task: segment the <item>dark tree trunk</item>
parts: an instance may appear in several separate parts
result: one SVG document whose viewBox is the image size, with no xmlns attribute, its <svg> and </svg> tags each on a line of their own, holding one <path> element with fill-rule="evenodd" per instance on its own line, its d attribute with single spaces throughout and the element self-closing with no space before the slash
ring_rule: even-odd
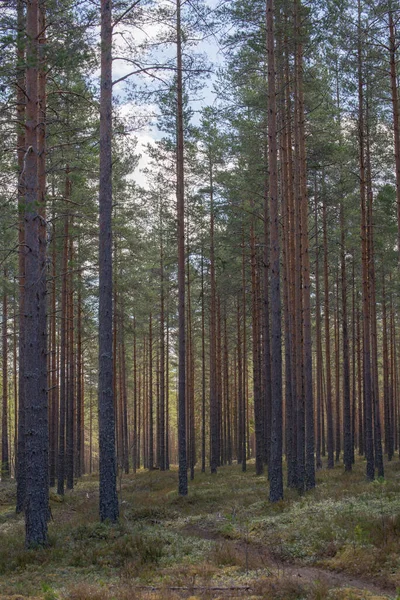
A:
<svg viewBox="0 0 400 600">
<path fill-rule="evenodd" d="M 49 513 L 48 480 L 48 424 L 46 331 L 40 330 L 43 325 L 43 303 L 46 302 L 42 259 L 45 253 L 41 248 L 47 241 L 41 237 L 43 232 L 39 206 L 38 149 L 38 72 L 39 56 L 38 45 L 39 5 L 37 0 L 33 0 L 27 5 L 26 28 L 28 43 L 27 53 L 31 59 L 26 71 L 26 127 L 25 178 L 26 200 L 25 225 L 25 242 L 27 250 L 25 258 L 25 342 L 26 351 L 24 358 L 25 412 L 25 452 L 26 486 L 25 518 L 26 532 L 26 547 L 33 547 L 47 544 L 47 524 Z"/>
<path fill-rule="evenodd" d="M 68 277 L 68 256 L 69 234 L 69 218 L 68 205 L 70 194 L 70 188 L 69 169 L 67 165 L 66 171 L 65 188 L 65 198 L 66 206 L 64 220 L 64 232 L 61 283 L 61 308 L 60 341 L 60 403 L 59 426 L 59 447 L 57 471 L 57 492 L 60 496 L 64 494 L 65 469 L 65 440 L 66 418 L 67 390 L 66 358 L 67 354 L 67 311 Z"/>
<path fill-rule="evenodd" d="M 201 339 L 202 349 L 202 419 L 201 442 L 201 472 L 205 474 L 206 466 L 206 365 L 205 342 L 205 310 L 204 287 L 204 248 L 202 245 L 201 266 L 201 329 L 202 335 Z"/>
<path fill-rule="evenodd" d="M 17 67 L 18 71 L 17 102 L 17 150 L 18 172 L 18 240 L 19 244 L 18 263 L 19 287 L 19 338 L 18 342 L 19 348 L 18 391 L 18 433 L 16 466 L 17 470 L 17 491 L 16 512 L 21 513 L 24 508 L 26 489 L 25 442 L 25 384 L 24 380 L 25 368 L 24 360 L 25 350 L 25 256 L 26 252 L 25 243 L 25 214 L 26 206 L 24 176 L 25 136 L 25 96 L 24 92 L 25 86 L 25 76 L 24 72 L 25 52 L 24 48 L 25 34 L 24 4 L 23 0 L 17 0 Z"/>
<path fill-rule="evenodd" d="M 111 0 L 101 0 L 101 80 L 100 103 L 100 180 L 99 203 L 99 362 L 99 456 L 100 466 L 99 497 L 100 519 L 113 522 L 118 519 L 119 511 L 116 484 L 115 421 L 113 389 L 113 285 L 112 262 L 112 89 L 112 9 Z"/>
<path fill-rule="evenodd" d="M 178 490 L 180 495 L 188 495 L 186 438 L 187 434 L 186 427 L 186 400 L 185 396 L 186 388 L 186 344 L 185 321 L 185 227 L 184 218 L 185 214 L 184 189 L 184 142 L 183 117 L 182 45 L 181 14 L 181 0 L 177 0 L 176 28 L 177 32 L 177 83 L 176 96 L 177 154 L 176 159 L 177 179 L 176 190 L 177 204 L 178 266 L 178 327 L 179 331 L 178 354 L 178 438 L 179 470 L 179 483 Z"/>
<path fill-rule="evenodd" d="M 326 198 L 324 196 L 323 201 L 323 231 L 324 253 L 324 308 L 325 330 L 325 346 L 326 368 L 326 400 L 327 422 L 327 441 L 328 469 L 334 468 L 334 444 L 333 421 L 332 390 L 331 367 L 331 354 L 330 331 L 330 303 L 329 292 L 328 257 L 327 224 Z"/>
<path fill-rule="evenodd" d="M 270 502 L 275 502 L 283 499 L 282 446 L 283 415 L 282 400 L 282 358 L 281 325 L 280 270 L 279 208 L 278 191 L 278 172 L 277 153 L 276 92 L 274 14 L 274 0 L 267 0 L 266 9 L 268 64 L 268 159 L 269 181 L 270 222 L 271 296 L 271 395 L 272 399 L 271 414 L 271 443 L 269 469 L 270 490 L 269 495 Z"/>
<path fill-rule="evenodd" d="M 352 471 L 352 444 L 351 425 L 350 370 L 349 343 L 347 309 L 347 288 L 346 265 L 345 230 L 344 207 L 341 201 L 340 206 L 341 247 L 341 275 L 342 307 L 342 336 L 343 358 L 343 441 L 344 461 L 345 471 Z"/>
<path fill-rule="evenodd" d="M 67 489 L 73 489 L 74 485 L 74 457 L 75 435 L 75 395 L 74 391 L 75 383 L 75 359 L 74 336 L 74 283 L 72 266 L 73 264 L 73 236 L 69 236 L 69 258 L 71 267 L 68 278 L 67 319 L 66 333 L 67 339 L 67 350 L 66 373 L 67 390 L 66 395 L 66 481 Z"/>
<path fill-rule="evenodd" d="M 366 475 L 368 480 L 373 480 L 375 475 L 373 429 L 373 409 L 371 373 L 371 351 L 370 328 L 370 291 L 368 267 L 369 258 L 368 253 L 368 234 L 366 188 L 365 147 L 364 102 L 364 89 L 362 43 L 361 4 L 358 0 L 358 127 L 360 190 L 361 216 L 362 275 L 362 296 L 363 318 L 363 381 L 364 403 L 364 415 L 365 431 L 364 442 L 366 461 Z"/>
</svg>

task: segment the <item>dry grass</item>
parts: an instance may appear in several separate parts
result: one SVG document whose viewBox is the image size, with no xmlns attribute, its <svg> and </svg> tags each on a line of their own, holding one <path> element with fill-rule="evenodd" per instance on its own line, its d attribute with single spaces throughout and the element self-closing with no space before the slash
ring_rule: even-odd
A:
<svg viewBox="0 0 400 600">
<path fill-rule="evenodd" d="M 285 500 L 273 505 L 268 504 L 268 484 L 266 476 L 256 477 L 252 463 L 244 475 L 238 466 L 221 468 L 215 476 L 197 474 L 187 497 L 181 499 L 176 492 L 177 472 L 141 472 L 123 477 L 120 524 L 114 527 L 97 522 L 98 493 L 96 476 L 85 477 L 62 500 L 53 492 L 51 499 L 53 520 L 50 524 L 50 547 L 40 551 L 26 551 L 23 544 L 24 527 L 22 517 L 16 517 L 13 511 L 15 488 L 13 482 L 0 483 L 0 590 L 10 598 L 35 597 L 44 600 L 140 600 L 144 599 L 171 600 L 192 595 L 203 599 L 235 597 L 234 587 L 247 586 L 255 597 L 268 599 L 347 600 L 372 597 L 365 592 L 335 590 L 324 583 L 294 577 L 285 572 L 285 564 L 292 562 L 321 566 L 385 584 L 400 585 L 400 477 L 395 464 L 387 465 L 387 483 L 368 484 L 364 477 L 364 462 L 358 461 L 353 473 L 346 475 L 341 467 L 317 472 L 317 488 L 300 497 L 292 490 L 285 490 Z M 183 587 L 187 591 L 177 592 L 176 587 Z M 227 591 L 212 591 L 216 586 Z"/>
</svg>

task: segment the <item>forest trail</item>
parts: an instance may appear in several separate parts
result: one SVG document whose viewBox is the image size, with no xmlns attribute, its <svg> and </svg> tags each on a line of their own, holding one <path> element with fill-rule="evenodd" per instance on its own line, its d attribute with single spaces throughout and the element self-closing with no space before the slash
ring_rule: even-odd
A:
<svg viewBox="0 0 400 600">
<path fill-rule="evenodd" d="M 0 599 L 85 600 L 218 600 L 246 598 L 253 600 L 395 600 L 400 581 L 399 554 L 400 509 L 398 463 L 388 465 L 388 478 L 385 483 L 368 484 L 363 476 L 364 462 L 358 460 L 351 475 L 345 477 L 341 468 L 318 471 L 318 488 L 302 496 L 291 490 L 287 490 L 285 500 L 278 504 L 270 504 L 266 498 L 267 476 L 255 476 L 255 464 L 251 462 L 245 475 L 237 465 L 218 469 L 218 474 L 198 473 L 186 497 L 180 497 L 176 492 L 177 468 L 167 472 L 141 470 L 135 474 L 123 475 L 119 486 L 121 515 L 118 525 L 100 523 L 98 517 L 98 475 L 85 476 L 63 499 L 52 491 L 51 496 L 52 519 L 49 525 L 51 545 L 39 552 L 25 550 L 23 536 L 23 518 L 12 513 L 15 485 L 11 482 L 0 486 Z"/>
<path fill-rule="evenodd" d="M 188 535 L 220 543 L 228 553 L 242 554 L 243 562 L 248 565 L 259 565 L 267 568 L 271 575 L 278 579 L 288 579 L 297 580 L 306 585 L 323 584 L 327 589 L 336 588 L 344 588 L 360 592 L 369 592 L 375 598 L 394 598 L 396 593 L 395 587 L 388 582 L 375 583 L 365 578 L 356 577 L 342 572 L 338 572 L 319 566 L 307 566 L 300 563 L 290 562 L 273 556 L 271 549 L 261 543 L 239 539 L 230 539 L 209 528 L 204 528 L 199 526 L 192 525 L 185 527 L 184 531 Z M 252 593 L 253 589 L 250 585 L 247 589 L 243 588 L 243 592 Z"/>
</svg>

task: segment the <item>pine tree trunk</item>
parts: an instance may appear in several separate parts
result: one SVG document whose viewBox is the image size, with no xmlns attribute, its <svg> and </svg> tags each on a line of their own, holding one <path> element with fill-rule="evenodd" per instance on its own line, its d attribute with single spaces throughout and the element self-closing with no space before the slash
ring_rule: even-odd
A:
<svg viewBox="0 0 400 600">
<path fill-rule="evenodd" d="M 177 135 L 177 154 L 176 158 L 177 178 L 176 192 L 177 200 L 178 244 L 178 327 L 179 331 L 178 354 L 178 376 L 179 380 L 178 389 L 178 425 L 179 483 L 178 490 L 180 495 L 187 495 L 188 491 L 187 477 L 186 426 L 186 400 L 185 396 L 186 386 L 185 372 L 186 364 L 185 304 L 185 247 L 184 172 L 184 146 L 183 113 L 182 48 L 181 9 L 181 0 L 177 0 L 176 4 L 177 10 L 176 20 L 177 40 L 177 111 L 176 115 Z"/>
<path fill-rule="evenodd" d="M 8 297 L 7 293 L 8 275 L 7 268 L 4 268 L 3 275 L 4 273 L 3 285 L 4 283 L 3 298 L 2 325 L 2 442 L 1 465 L 1 480 L 8 479 L 10 475 L 9 439 L 8 434 Z"/>
<path fill-rule="evenodd" d="M 275 502 L 283 499 L 282 444 L 283 419 L 282 396 L 282 353 L 281 328 L 280 264 L 279 210 L 278 187 L 277 137 L 276 107 L 276 82 L 275 63 L 274 0 L 267 0 L 266 7 L 267 42 L 268 58 L 268 149 L 270 220 L 271 297 L 271 390 L 272 394 L 271 419 L 271 443 L 269 469 L 270 490 L 269 495 L 270 502 Z"/>
<path fill-rule="evenodd" d="M 112 238 L 112 151 L 111 147 L 112 135 L 112 7 L 111 0 L 101 0 L 101 80 L 100 103 L 100 180 L 99 203 L 99 357 L 99 455 L 100 462 L 99 503 L 101 521 L 109 520 L 114 523 L 118 518 L 119 511 L 116 484 L 115 420 L 113 390 L 114 367 L 113 362 L 113 307 Z"/>
<path fill-rule="evenodd" d="M 341 275 L 342 307 L 342 336 L 343 358 L 343 439 L 344 461 L 345 471 L 352 471 L 352 446 L 351 423 L 350 373 L 349 342 L 347 308 L 347 289 L 346 266 L 345 229 L 344 207 L 341 201 L 340 206 L 341 247 Z"/>
<path fill-rule="evenodd" d="M 332 390 L 331 369 L 331 355 L 330 332 L 330 310 L 329 287 L 328 264 L 327 220 L 326 199 L 324 196 L 323 201 L 323 234 L 324 256 L 324 308 L 325 330 L 325 348 L 326 370 L 326 393 L 327 427 L 327 441 L 328 469 L 334 468 L 334 445 L 333 422 Z"/>
<path fill-rule="evenodd" d="M 19 353 L 18 376 L 18 432 L 16 468 L 17 472 L 17 491 L 16 512 L 21 513 L 24 509 L 26 490 L 25 435 L 25 384 L 24 379 L 25 367 L 24 363 L 25 345 L 25 256 L 26 252 L 25 243 L 25 215 L 26 205 L 24 175 L 25 137 L 25 73 L 24 69 L 25 55 L 25 31 L 24 4 L 23 0 L 17 0 L 17 75 L 18 79 L 17 94 L 17 150 L 18 172 L 18 241 L 19 245 L 18 260 L 19 290 L 19 330 L 18 349 Z"/>
<path fill-rule="evenodd" d="M 26 547 L 47 545 L 47 524 L 49 513 L 48 482 L 48 426 L 46 340 L 46 332 L 41 330 L 43 323 L 43 303 L 45 303 L 45 290 L 43 290 L 42 257 L 41 244 L 45 244 L 45 240 L 41 239 L 42 229 L 39 204 L 38 151 L 38 66 L 39 62 L 38 35 L 39 16 L 40 8 L 37 0 L 33 0 L 27 5 L 26 22 L 26 31 L 28 42 L 27 53 L 31 59 L 26 70 L 26 149 L 25 172 L 26 205 L 25 220 L 25 242 L 27 250 L 25 258 L 25 340 L 26 352 L 24 356 L 25 414 L 25 435 L 26 500 L 25 505 Z"/>
</svg>

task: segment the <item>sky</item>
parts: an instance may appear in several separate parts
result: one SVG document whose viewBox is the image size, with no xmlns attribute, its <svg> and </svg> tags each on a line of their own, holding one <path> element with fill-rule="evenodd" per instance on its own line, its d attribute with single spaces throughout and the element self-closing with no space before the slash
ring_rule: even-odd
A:
<svg viewBox="0 0 400 600">
<path fill-rule="evenodd" d="M 156 106 L 150 104 L 146 106 L 138 106 L 126 96 L 131 84 L 135 82 L 134 76 L 123 82 L 116 84 L 114 88 L 114 94 L 120 104 L 119 109 L 120 114 L 129 120 L 130 115 L 139 114 L 148 114 L 149 118 L 147 124 L 142 128 L 131 133 L 137 140 L 137 153 L 141 156 L 137 167 L 130 177 L 141 186 L 146 187 L 146 175 L 142 172 L 149 164 L 149 157 L 145 147 L 163 136 L 158 129 L 156 123 L 151 119 L 151 115 L 157 112 Z M 193 50 L 205 54 L 212 65 L 212 72 L 204 80 L 204 87 L 191 100 L 192 107 L 194 112 L 193 121 L 197 121 L 199 111 L 203 106 L 212 105 L 215 100 L 213 89 L 216 69 L 222 64 L 223 57 L 218 46 L 217 38 L 211 36 L 200 42 Z M 157 24 L 150 24 L 142 29 L 135 28 L 128 32 L 128 36 L 119 35 L 124 31 L 116 28 L 113 55 L 118 56 L 129 56 L 127 49 L 127 39 L 130 35 L 134 36 L 135 41 L 140 43 L 146 40 L 156 39 L 161 34 L 161 27 Z M 113 66 L 113 82 L 117 80 L 131 72 L 135 68 L 127 61 L 114 59 Z M 211 8 L 215 8 L 219 0 L 205 0 L 205 4 Z M 175 47 L 163 51 L 164 55 L 172 57 Z M 161 3 L 166 0 L 157 0 Z M 143 86 L 143 79 L 140 80 Z"/>
</svg>

